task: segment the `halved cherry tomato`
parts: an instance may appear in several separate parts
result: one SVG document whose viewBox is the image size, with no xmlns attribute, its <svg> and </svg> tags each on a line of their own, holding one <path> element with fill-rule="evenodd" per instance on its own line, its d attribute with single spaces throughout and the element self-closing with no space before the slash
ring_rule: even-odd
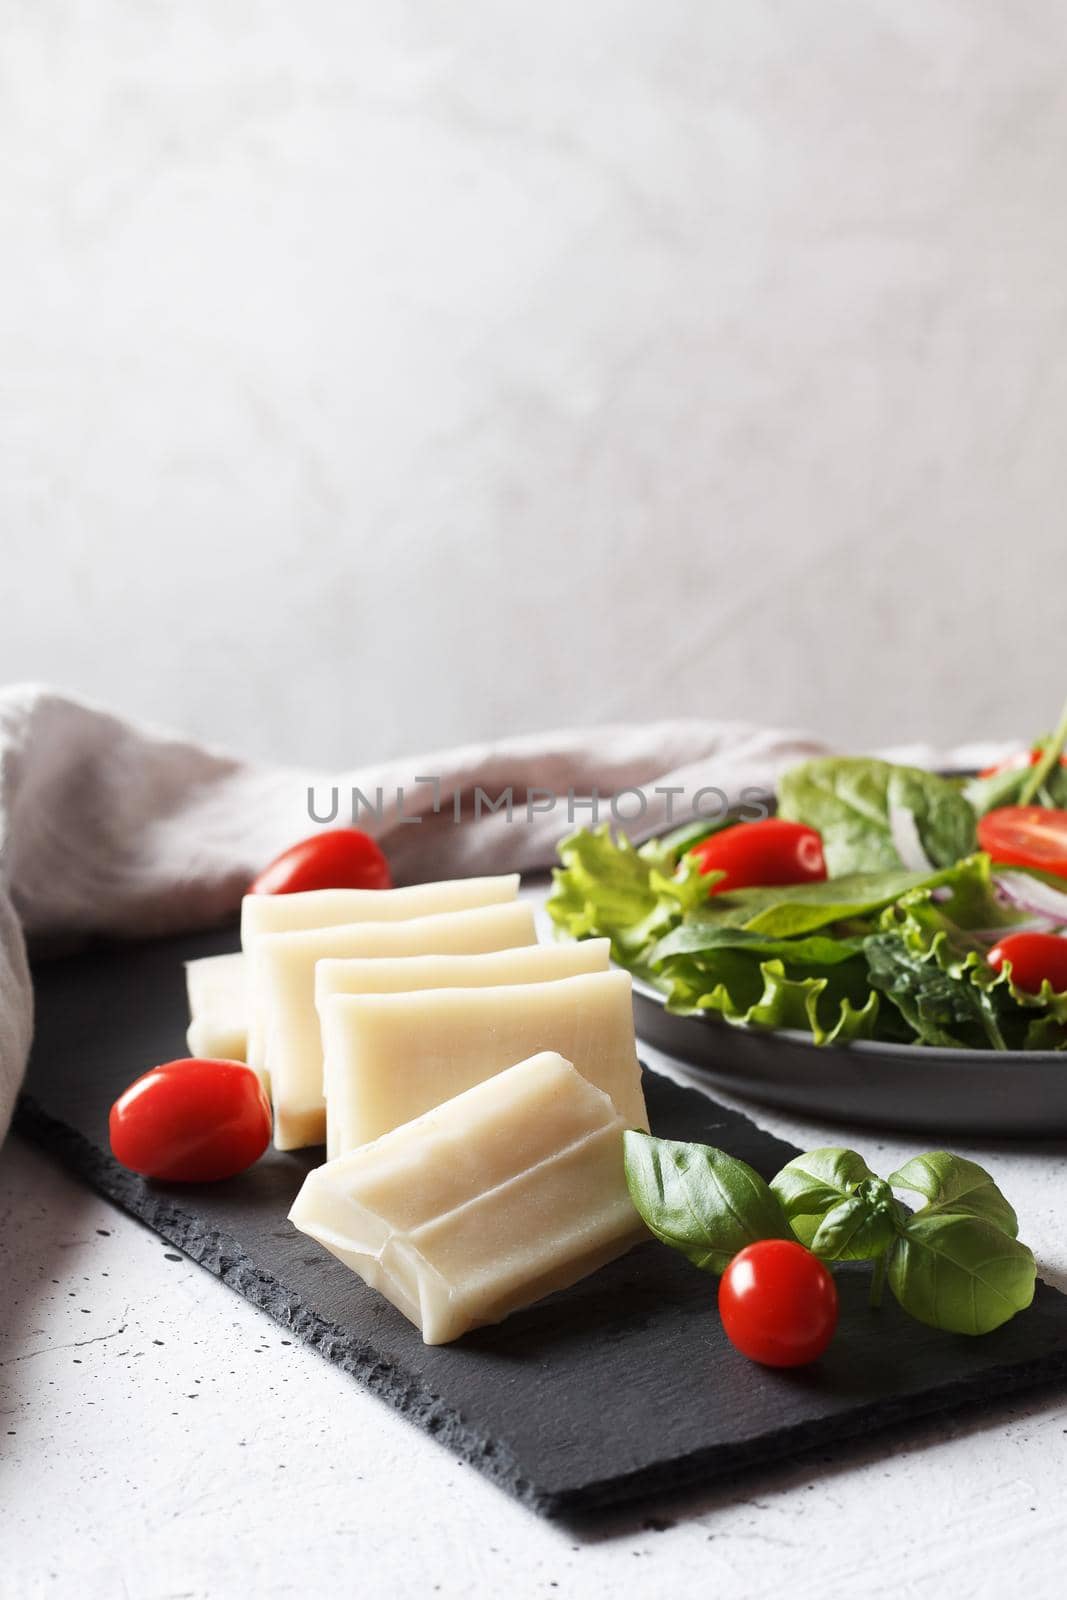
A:
<svg viewBox="0 0 1067 1600">
<path fill-rule="evenodd" d="M 1029 752 L 1018 752 L 982 770 L 979 774 L 980 778 L 990 778 L 1009 771 L 1017 771 L 1037 765 L 1043 753 L 1040 749 L 1034 749 Z M 1067 766 L 1067 755 L 1060 755 L 1060 766 Z"/>
<path fill-rule="evenodd" d="M 827 1349 L 837 1326 L 839 1306 L 836 1285 L 827 1267 L 799 1243 L 782 1239 L 770 1239 L 751 1244 L 734 1257 L 721 1278 L 718 1291 L 718 1305 L 725 1333 L 736 1349 L 753 1360 L 772 1367 L 795 1367 L 814 1361 Z"/>
<path fill-rule="evenodd" d="M 376 842 L 362 830 L 343 828 L 325 831 L 298 842 L 280 855 L 253 880 L 247 892 L 255 894 L 281 894 L 328 888 L 352 888 L 387 889 L 393 886 L 386 858 Z"/>
<path fill-rule="evenodd" d="M 778 818 L 768 818 L 758 821 L 739 823 L 694 846 L 691 852 L 702 874 L 722 871 L 727 875 L 708 889 L 711 894 L 754 886 L 778 886 L 826 879 L 827 873 L 821 837 L 817 831 L 803 824 Z"/>
<path fill-rule="evenodd" d="M 110 1108 L 109 1133 L 113 1156 L 124 1166 L 147 1177 L 173 1182 L 209 1182 L 234 1176 L 255 1162 L 263 1153 L 271 1137 L 271 1109 L 260 1080 L 254 1070 L 240 1062 L 186 1057 L 160 1065 L 136 1080 Z"/>
<path fill-rule="evenodd" d="M 988 962 L 998 971 L 1006 962 L 1010 964 L 1012 981 L 1022 991 L 1036 994 L 1040 992 L 1043 982 L 1046 978 L 1057 993 L 1067 990 L 1067 938 L 1051 933 L 1022 932 L 1006 936 L 988 953 Z"/>
<path fill-rule="evenodd" d="M 980 847 L 999 863 L 1037 868 L 1067 877 L 1067 811 L 1037 806 L 1009 806 L 992 810 L 979 820 L 977 832 Z"/>
</svg>

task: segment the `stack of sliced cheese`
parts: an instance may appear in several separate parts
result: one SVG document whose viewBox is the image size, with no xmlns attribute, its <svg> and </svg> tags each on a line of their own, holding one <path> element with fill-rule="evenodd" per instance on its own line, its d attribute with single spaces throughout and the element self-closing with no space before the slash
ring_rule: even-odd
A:
<svg viewBox="0 0 1067 1600">
<path fill-rule="evenodd" d="M 192 1053 L 244 1058 L 270 1083 L 276 1143 L 283 1150 L 327 1143 L 328 1162 L 307 1176 L 290 1218 L 395 1303 L 432 1343 L 445 1342 L 575 1281 L 644 1236 L 625 1186 L 621 1134 L 626 1127 L 648 1129 L 633 1029 L 630 977 L 609 969 L 608 941 L 540 946 L 531 906 L 518 900 L 517 875 L 436 883 L 386 891 L 336 890 L 245 897 L 242 918 L 242 953 L 189 963 Z"/>
</svg>

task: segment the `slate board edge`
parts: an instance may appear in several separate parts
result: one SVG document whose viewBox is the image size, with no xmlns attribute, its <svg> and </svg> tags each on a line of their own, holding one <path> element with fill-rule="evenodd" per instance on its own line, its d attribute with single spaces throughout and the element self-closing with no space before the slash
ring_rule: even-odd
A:
<svg viewBox="0 0 1067 1600">
<path fill-rule="evenodd" d="M 883 1430 L 896 1424 L 951 1411 L 987 1395 L 990 1376 L 997 1376 L 999 1394 L 1004 1396 L 1067 1380 L 1067 1349 L 1050 1351 L 1025 1363 L 1007 1363 L 931 1392 L 928 1405 L 913 1393 L 906 1400 L 889 1398 L 862 1412 L 795 1425 L 730 1446 L 722 1445 L 560 1492 L 532 1482 L 510 1450 L 471 1428 L 458 1413 L 401 1364 L 386 1361 L 378 1350 L 305 1308 L 300 1296 L 257 1266 L 232 1236 L 207 1228 L 170 1195 L 154 1191 L 70 1126 L 48 1114 L 31 1095 L 21 1094 L 11 1124 L 108 1199 L 151 1228 L 397 1411 L 535 1513 L 555 1519 L 592 1515 L 710 1485 L 734 1473 Z"/>
<path fill-rule="evenodd" d="M 509 1493 L 538 1511 L 551 1515 L 537 1486 L 532 1485 L 509 1453 L 470 1428 L 459 1414 L 404 1367 L 384 1360 L 378 1350 L 305 1308 L 300 1297 L 272 1274 L 261 1270 L 233 1237 L 207 1227 L 170 1194 L 152 1190 L 143 1179 L 122 1167 L 78 1131 L 47 1113 L 33 1097 L 23 1093 L 17 1100 L 12 1127 L 35 1142 L 94 1189 L 145 1224 L 322 1355 Z"/>
</svg>

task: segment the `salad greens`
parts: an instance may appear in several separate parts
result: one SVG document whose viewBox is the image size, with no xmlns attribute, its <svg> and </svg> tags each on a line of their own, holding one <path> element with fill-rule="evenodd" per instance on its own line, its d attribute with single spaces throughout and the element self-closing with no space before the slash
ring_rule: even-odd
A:
<svg viewBox="0 0 1067 1600">
<path fill-rule="evenodd" d="M 899 845 L 894 838 L 894 824 L 900 812 L 911 816 L 927 863 L 945 868 L 975 850 L 976 817 L 973 808 L 951 781 L 918 769 L 865 758 L 829 758 L 810 761 L 787 772 L 780 782 L 778 812 L 784 819 L 806 823 L 820 832 L 830 877 L 892 869 L 902 864 Z"/>
<path fill-rule="evenodd" d="M 941 1151 L 917 1156 L 883 1181 L 855 1151 L 825 1147 L 794 1158 L 767 1184 L 754 1169 L 712 1147 L 676 1142 L 629 1130 L 624 1136 L 626 1180 L 635 1206 L 652 1233 L 704 1270 L 720 1275 L 738 1250 L 762 1238 L 794 1238 L 826 1262 L 872 1261 L 872 1304 L 878 1304 L 885 1281 L 903 1309 L 924 1324 L 957 1334 L 978 1335 L 990 1332 L 1030 1305 L 1037 1280 L 1034 1256 L 1018 1239 L 1017 1216 L 988 1173 L 972 1161 Z M 927 1203 L 912 1213 L 894 1193 L 895 1189 L 920 1195 Z"/>
<path fill-rule="evenodd" d="M 986 955 L 1002 935 L 1036 927 L 1067 929 L 1067 882 L 1031 868 L 996 869 L 976 845 L 976 824 L 989 806 L 1021 802 L 1026 795 L 1067 808 L 1067 768 L 1059 761 L 1067 738 L 1067 713 L 1034 762 L 967 782 L 863 757 L 810 760 L 788 771 L 779 782 L 779 816 L 819 831 L 827 866 L 827 879 L 774 887 L 720 888 L 723 873 L 702 874 L 693 849 L 713 829 L 694 823 L 639 847 L 607 826 L 580 830 L 563 841 L 547 910 L 562 933 L 573 938 L 607 936 L 616 962 L 661 991 L 671 1012 L 716 1015 L 733 1025 L 799 1029 L 819 1045 L 865 1039 L 936 1046 L 994 1049 L 1067 1049 L 1067 991 L 1057 994 L 1046 981 L 1038 994 L 1023 992 L 1012 982 L 1009 962 L 994 970 Z"/>
</svg>

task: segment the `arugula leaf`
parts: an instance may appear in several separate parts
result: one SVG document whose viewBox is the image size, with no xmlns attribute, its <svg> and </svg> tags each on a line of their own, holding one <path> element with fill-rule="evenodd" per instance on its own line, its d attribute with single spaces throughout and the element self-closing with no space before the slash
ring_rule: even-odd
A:
<svg viewBox="0 0 1067 1600">
<path fill-rule="evenodd" d="M 970 780 L 964 787 L 964 793 L 979 817 L 1002 806 L 1036 804 L 1059 809 L 1067 808 L 1067 769 L 1062 766 L 1059 759 L 1067 741 L 1067 704 L 1065 704 L 1056 730 L 1050 735 L 1034 741 L 1033 748 L 1040 752 L 1038 761 L 1032 766 L 1026 763 L 1019 767 Z"/>
<path fill-rule="evenodd" d="M 920 1214 L 947 1213 L 983 1217 L 1014 1238 L 1019 1233 L 1016 1214 L 987 1171 L 977 1163 L 944 1151 L 933 1151 L 914 1157 L 889 1177 L 890 1186 L 920 1193 L 929 1203 Z"/>
<path fill-rule="evenodd" d="M 559 844 L 562 867 L 553 871 L 554 886 L 545 906 L 556 925 L 572 938 L 609 936 L 614 959 L 632 970 L 643 971 L 647 949 L 681 920 L 684 913 L 704 903 L 712 877 L 701 875 L 695 861 L 684 854 L 675 866 L 655 843 L 636 849 L 624 834 L 614 837 L 608 823 L 595 830 L 581 829 Z"/>
<path fill-rule="evenodd" d="M 830 878 L 854 873 L 889 871 L 902 865 L 892 834 L 891 812 L 898 808 L 912 813 L 924 852 L 934 866 L 948 867 L 975 850 L 975 814 L 955 782 L 921 770 L 870 758 L 823 758 L 791 768 L 778 783 L 779 816 L 815 827 L 821 834 Z"/>
<path fill-rule="evenodd" d="M 888 1260 L 888 1284 L 903 1309 L 923 1323 L 951 1332 L 974 1335 L 990 1332 L 1032 1303 L 1037 1270 L 1031 1250 L 987 1218 L 962 1214 L 943 1214 L 925 1209 L 904 1221 L 902 1235 L 897 1241 Z"/>
<path fill-rule="evenodd" d="M 1021 804 L 1023 793 L 1027 791 L 1035 768 L 1025 766 L 992 775 L 986 778 L 973 778 L 965 784 L 963 792 L 979 818 L 991 811 L 1002 807 Z M 1067 809 L 1067 768 L 1057 765 L 1049 771 L 1029 802 L 1057 809 Z"/>
<path fill-rule="evenodd" d="M 681 1252 L 700 1269 L 721 1275 L 734 1255 L 749 1244 L 764 1238 L 788 1238 L 789 1230 L 779 1205 L 765 1181 L 750 1166 L 713 1147 L 660 1139 L 634 1130 L 624 1133 L 625 1176 L 636 1209 L 654 1236 Z"/>
</svg>

